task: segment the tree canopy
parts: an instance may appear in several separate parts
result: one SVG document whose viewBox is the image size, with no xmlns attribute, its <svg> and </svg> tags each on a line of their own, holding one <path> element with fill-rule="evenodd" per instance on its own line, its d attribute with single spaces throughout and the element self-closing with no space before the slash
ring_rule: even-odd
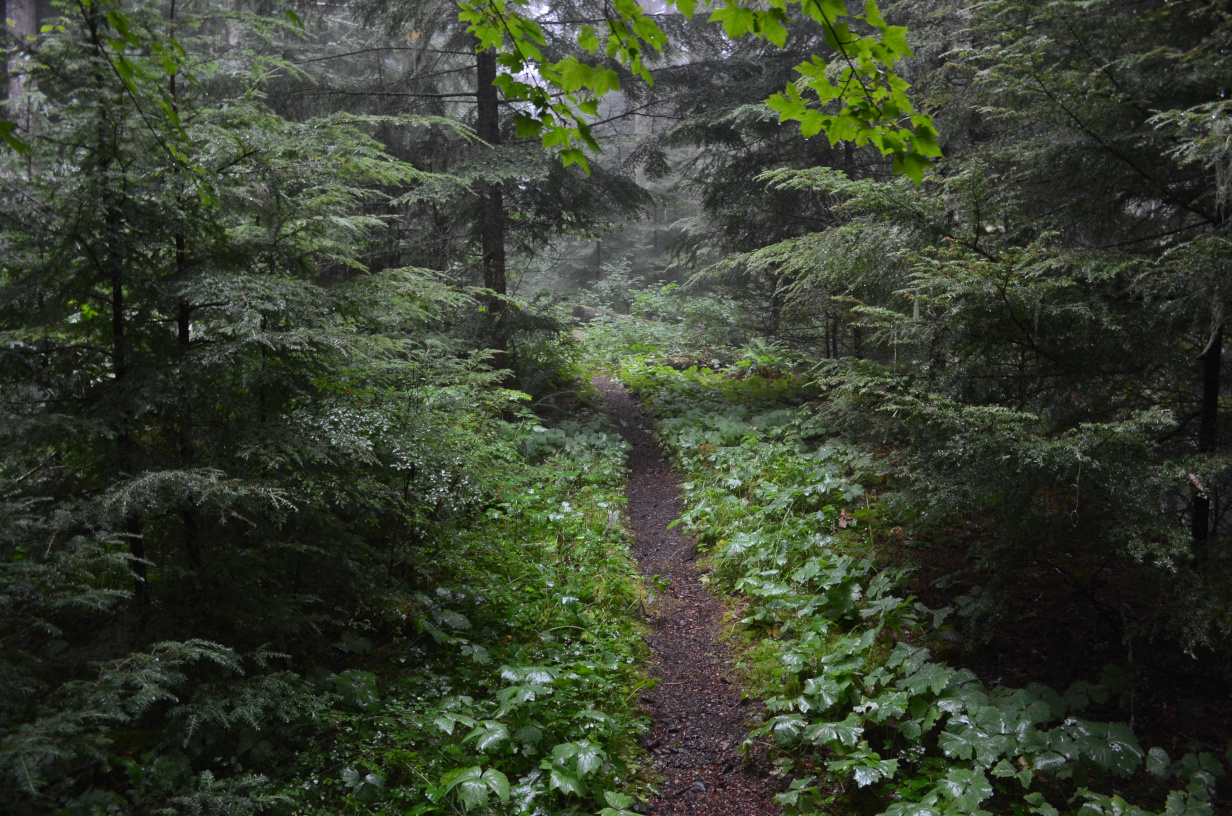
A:
<svg viewBox="0 0 1232 816">
<path fill-rule="evenodd" d="M 599 371 L 633 390 L 682 481 L 679 528 L 697 541 L 709 588 L 732 603 L 732 681 L 747 698 L 749 768 L 768 768 L 786 814 L 1213 814 L 1227 810 L 1226 767 L 1232 764 L 1232 462 L 1224 349 L 1231 299 L 1228 12 L 1197 0 L 931 0 L 921 3 L 764 0 L 258 3 L 245 0 L 8 0 L 0 188 L 0 801 L 6 814 L 631 813 L 690 801 L 658 786 L 654 763 L 684 761 L 647 735 L 656 720 L 645 633 L 680 600 L 663 576 L 638 573 L 625 494 L 627 445 L 589 378 Z"/>
</svg>

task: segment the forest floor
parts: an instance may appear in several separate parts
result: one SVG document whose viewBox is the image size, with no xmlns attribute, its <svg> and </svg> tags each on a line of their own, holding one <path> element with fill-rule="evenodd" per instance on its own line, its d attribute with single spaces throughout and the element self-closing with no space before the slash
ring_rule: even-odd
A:
<svg viewBox="0 0 1232 816">
<path fill-rule="evenodd" d="M 663 778 L 659 798 L 648 803 L 653 816 L 704 816 L 777 814 L 781 811 L 772 796 L 782 786 L 771 770 L 764 748 L 756 747 L 743 756 L 736 752 L 752 726 L 747 720 L 762 710 L 758 701 L 743 698 L 731 681 L 730 653 L 721 636 L 723 605 L 703 586 L 693 539 L 667 527 L 684 512 L 678 481 L 647 427 L 647 420 L 627 391 L 617 383 L 598 376 L 593 381 L 607 401 L 609 411 L 624 440 L 630 444 L 627 511 L 633 531 L 635 556 L 643 574 L 656 585 L 647 609 L 651 622 L 649 674 L 658 684 L 639 699 L 654 725 L 642 742 L 652 756 L 652 769 Z"/>
<path fill-rule="evenodd" d="M 728 637 L 725 603 L 711 594 L 693 539 L 667 526 L 683 516 L 704 545 L 742 534 L 742 548 L 751 551 L 781 534 L 805 534 L 777 523 L 773 503 L 793 487 L 801 470 L 780 438 L 764 430 L 794 406 L 774 399 L 784 380 L 739 378 L 690 366 L 683 372 L 672 362 L 622 368 L 622 378 L 663 412 L 662 436 L 677 458 L 671 466 L 650 433 L 650 421 L 622 385 L 595 377 L 615 424 L 632 448 L 628 460 L 628 511 L 639 569 L 653 588 L 650 674 L 660 685 L 639 700 L 655 727 L 642 741 L 663 784 L 652 814 L 779 813 L 774 794 L 789 802 L 798 786 L 816 798 L 840 798 L 847 813 L 878 813 L 926 790 L 941 777 L 959 779 L 971 758 L 938 742 L 920 743 L 923 762 L 884 738 L 900 764 L 889 783 L 846 788 L 840 774 L 828 774 L 812 789 L 813 771 L 823 760 L 846 756 L 841 745 L 798 756 L 772 748 L 773 764 L 759 743 L 743 758 L 735 752 L 746 735 L 769 717 L 760 701 L 740 699 L 739 682 L 753 680 L 753 694 L 777 701 L 800 694 L 762 672 L 778 668 L 779 652 L 800 640 L 768 630 L 770 651 L 747 650 Z M 1184 653 L 1169 637 L 1151 637 L 1136 624 L 1162 591 L 1129 565 L 1079 551 L 1060 567 L 1045 558 L 1031 564 L 1006 593 L 1005 613 L 985 644 L 982 629 L 896 632 L 888 636 L 904 645 L 928 646 L 938 673 L 967 671 L 979 698 L 970 711 L 989 713 L 1011 691 L 1039 683 L 1054 689 L 1078 689 L 1066 721 L 1038 734 L 1058 732 L 1080 722 L 1129 724 L 1141 749 L 1166 750 L 1163 770 L 1151 770 L 1144 757 L 1124 771 L 1083 759 L 1109 793 L 1173 813 L 1187 784 L 1197 812 L 1232 814 L 1226 789 L 1187 781 L 1194 762 L 1232 761 L 1232 709 L 1226 680 L 1209 655 Z M 880 562 L 912 570 L 901 588 L 934 609 L 955 605 L 957 593 L 997 576 L 976 571 L 968 555 L 977 550 L 983 530 L 974 522 L 919 541 L 907 538 L 891 517 L 856 511 Z M 1099 793 L 1086 792 L 1084 779 L 1036 773 L 1021 788 L 998 773 L 980 798 L 961 805 L 1017 814 L 1032 804 L 1071 812 Z M 857 454 L 840 446 L 826 455 L 833 475 Z M 858 554 L 865 545 L 830 527 L 838 564 L 845 541 Z M 942 736 L 956 746 L 962 720 L 951 718 Z M 757 479 L 760 487 L 736 496 L 727 487 Z M 731 405 L 782 406 L 785 411 L 728 410 Z M 716 557 L 715 581 L 730 579 L 729 565 Z M 1097 683 L 1089 701 L 1081 689 Z M 871 734 L 877 726 L 855 718 Z M 781 569 L 791 577 L 798 561 Z"/>
<path fill-rule="evenodd" d="M 1165 590 L 1147 584 L 1133 564 L 1079 553 L 1067 574 L 1043 559 L 1022 571 L 1014 585 L 1004 588 L 1004 614 L 988 642 L 970 652 L 954 642 L 933 650 L 953 664 L 969 668 L 991 684 L 1017 688 L 1040 682 L 1060 689 L 1082 680 L 1118 683 L 1106 674 L 1108 665 L 1126 673 L 1124 690 L 1091 711 L 1109 720 L 1128 720 L 1144 744 L 1163 747 L 1171 753 L 1199 750 L 1221 757 L 1232 739 L 1232 698 L 1226 676 L 1215 668 L 1218 658 L 1208 652 L 1187 653 L 1173 638 L 1138 634 L 1127 648 L 1126 621 L 1146 629 L 1156 594 Z M 889 553 L 898 562 L 912 565 L 917 571 L 910 589 L 926 603 L 938 608 L 955 602 L 953 597 L 968 587 L 961 583 L 942 593 L 933 586 L 933 580 L 969 567 L 967 552 L 976 542 L 962 541 L 963 531 L 955 529 L 952 546 L 934 546 Z M 992 580 L 992 575 L 972 573 L 969 584 Z"/>
</svg>

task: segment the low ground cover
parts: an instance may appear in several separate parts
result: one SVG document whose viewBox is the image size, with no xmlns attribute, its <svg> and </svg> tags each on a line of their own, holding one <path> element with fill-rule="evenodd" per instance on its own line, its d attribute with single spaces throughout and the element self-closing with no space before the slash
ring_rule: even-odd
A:
<svg viewBox="0 0 1232 816">
<path fill-rule="evenodd" d="M 498 494 L 492 496 L 483 517 L 433 554 L 431 589 L 418 594 L 400 614 L 408 620 L 388 643 L 377 646 L 361 636 L 352 643 L 348 669 L 320 677 L 338 704 L 324 714 L 326 751 L 303 753 L 284 793 L 294 814 L 383 813 L 424 814 L 493 809 L 501 812 L 612 813 L 633 801 L 624 794 L 636 735 L 643 727 L 632 700 L 642 681 L 637 660 L 643 651 L 636 609 L 640 600 L 622 517 L 625 444 L 591 412 L 549 428 L 530 421 L 509 430 L 520 460 L 508 463 Z"/>
<path fill-rule="evenodd" d="M 600 349 L 624 339 L 635 351 L 624 359 L 619 374 L 657 418 L 656 431 L 689 480 L 683 485 L 688 509 L 682 520 L 712 553 L 715 586 L 740 600 L 742 628 L 761 637 L 753 656 L 776 661 L 764 687 L 751 690 L 766 698 L 766 722 L 751 737 L 772 739 L 781 752 L 779 768 L 793 780 L 779 799 L 791 813 L 841 810 L 885 814 L 1077 813 L 1081 814 L 1213 813 L 1217 780 L 1225 774 L 1221 759 L 1208 752 L 1187 753 L 1141 744 L 1128 724 L 1106 721 L 1101 705 L 1123 691 L 1115 676 L 1090 679 L 1059 690 L 1040 684 L 1008 689 L 934 657 L 935 648 L 945 643 L 951 609 L 931 609 L 904 592 L 907 570 L 888 566 L 878 551 L 877 508 L 870 493 L 886 476 L 878 459 L 827 434 L 810 403 L 807 381 L 777 369 L 754 349 L 715 360 L 714 366 L 678 368 L 659 363 L 685 355 L 683 335 L 638 339 L 636 325 L 598 330 Z"/>
<path fill-rule="evenodd" d="M 149 617 L 131 626 L 153 644 L 127 650 L 114 632 L 133 622 L 125 561 L 101 576 L 65 560 L 15 559 L 5 574 L 0 749 L 5 815 L 150 813 L 305 814 L 425 814 L 465 812 L 616 813 L 632 802 L 635 738 L 645 726 L 633 702 L 643 684 L 639 586 L 623 521 L 626 446 L 595 410 L 576 369 L 562 363 L 555 415 L 570 417 L 551 424 L 525 406 L 528 395 L 497 388 L 418 391 L 424 402 L 478 405 L 471 413 L 453 412 L 454 425 L 383 421 L 379 409 L 409 405 L 408 388 L 356 395 L 342 387 L 359 441 L 372 441 L 366 469 L 352 468 L 334 448 L 318 469 L 300 459 L 294 477 L 319 480 L 316 500 L 288 491 L 289 538 L 244 539 L 262 519 L 226 518 L 237 555 L 194 590 L 182 571 L 149 569 Z M 176 615 L 213 609 L 209 636 L 171 641 Z M 355 496 L 404 522 L 378 526 L 370 514 L 351 524 L 339 507 Z M 430 445 L 441 457 L 413 456 Z"/>
</svg>

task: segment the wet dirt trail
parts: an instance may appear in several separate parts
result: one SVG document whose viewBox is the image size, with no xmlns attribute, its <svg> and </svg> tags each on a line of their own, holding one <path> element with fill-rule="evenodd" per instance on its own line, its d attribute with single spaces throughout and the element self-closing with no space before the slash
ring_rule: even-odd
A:
<svg viewBox="0 0 1232 816">
<path fill-rule="evenodd" d="M 723 608 L 700 581 L 693 539 L 667 526 L 684 512 L 677 479 L 648 430 L 649 422 L 623 386 L 598 376 L 593 381 L 605 397 L 611 415 L 623 438 L 633 447 L 629 456 L 628 513 L 634 536 L 634 551 L 642 574 L 670 582 L 662 589 L 656 588 L 649 609 L 651 621 L 649 674 L 660 682 L 639 698 L 643 710 L 653 719 L 654 727 L 642 740 L 651 753 L 654 770 L 662 776 L 661 796 L 648 804 L 653 816 L 755 816 L 781 813 L 772 796 L 780 788 L 760 747 L 742 758 L 736 751 L 750 730 L 745 718 L 761 709 L 757 701 L 742 700 L 732 681 L 728 649 L 719 639 Z"/>
</svg>

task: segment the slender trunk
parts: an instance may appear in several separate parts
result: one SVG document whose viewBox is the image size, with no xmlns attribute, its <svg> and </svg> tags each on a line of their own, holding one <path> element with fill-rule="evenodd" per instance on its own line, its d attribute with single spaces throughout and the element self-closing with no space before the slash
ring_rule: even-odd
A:
<svg viewBox="0 0 1232 816">
<path fill-rule="evenodd" d="M 177 321 L 177 338 L 178 352 L 181 357 L 185 355 L 189 348 L 191 340 L 191 315 L 192 307 L 187 303 L 182 301 L 178 304 Z"/>
<path fill-rule="evenodd" d="M 148 614 L 149 604 L 148 581 L 148 575 L 144 542 L 144 534 L 139 517 L 134 513 L 128 516 L 125 521 L 125 531 L 129 541 L 129 552 L 132 559 L 132 567 L 134 574 L 134 600 L 143 622 Z"/>
<path fill-rule="evenodd" d="M 105 221 L 109 244 L 107 248 L 111 277 L 112 299 L 112 366 L 115 386 L 122 391 L 127 388 L 126 381 L 129 373 L 125 313 L 124 283 L 121 263 L 111 242 L 115 240 L 120 228 L 118 213 L 110 207 Z M 148 612 L 148 574 L 143 530 L 139 516 L 134 510 L 130 510 L 124 520 L 125 533 L 128 538 L 134 576 L 134 599 L 143 619 Z M 117 437 L 117 467 L 119 476 L 132 475 L 137 466 L 135 445 L 131 433 L 127 394 L 120 393 L 120 398 L 123 409 L 119 419 L 120 431 Z"/>
<path fill-rule="evenodd" d="M 125 306 L 124 299 L 123 276 L 117 265 L 113 263 L 110 282 L 112 291 L 111 305 L 112 309 L 112 364 L 114 379 L 118 384 L 127 376 L 127 348 L 126 344 L 124 310 Z M 107 223 L 108 232 L 112 229 L 112 220 L 109 216 Z"/>
<path fill-rule="evenodd" d="M 1221 324 L 1215 331 L 1209 341 L 1207 347 L 1199 357 L 1203 378 L 1203 389 L 1199 420 L 1198 450 L 1203 453 L 1214 452 L 1216 444 L 1217 436 L 1218 403 L 1219 399 L 1222 350 L 1224 328 Z"/>
<path fill-rule="evenodd" d="M 109 176 L 117 155 L 117 128 L 111 117 L 108 82 L 102 66 L 106 59 L 103 43 L 105 22 L 99 8 L 83 9 L 95 60 L 93 79 L 98 94 L 96 143 L 99 205 L 103 214 L 103 236 L 99 256 L 101 260 L 100 273 L 111 289 L 112 366 L 113 386 L 118 398 L 115 475 L 119 479 L 132 475 L 138 466 L 131 425 L 130 396 L 125 393 L 129 388 L 129 343 L 126 320 L 125 265 L 122 246 L 125 232 L 123 215 Z M 130 509 L 123 519 L 123 529 L 128 541 L 134 580 L 134 600 L 143 620 L 149 612 L 148 573 L 142 521 L 134 509 Z"/>
<path fill-rule="evenodd" d="M 124 311 L 125 307 L 123 281 L 118 264 L 113 262 L 111 283 L 112 287 L 113 375 L 117 387 L 124 390 L 128 371 Z M 125 516 L 124 525 L 125 534 L 128 540 L 134 578 L 134 599 L 143 619 L 147 613 L 149 601 L 148 590 L 148 574 L 144 544 L 144 535 L 139 516 L 131 509 Z M 121 429 L 117 437 L 117 467 L 119 476 L 131 475 L 135 465 L 135 448 L 129 426 L 129 418 L 126 410 L 120 419 Z M 113 219 L 110 212 L 107 219 L 107 231 L 113 234 Z M 121 400 L 125 405 L 128 399 L 121 393 Z"/>
<path fill-rule="evenodd" d="M 186 364 L 191 342 L 191 323 L 192 305 L 183 299 L 177 305 L 177 354 L 180 364 L 179 376 L 180 402 L 178 426 L 181 467 L 189 468 L 194 457 L 192 436 L 193 432 L 192 397 Z M 199 536 L 195 510 L 191 502 L 186 502 L 180 512 L 183 529 L 185 555 L 190 570 L 199 576 L 201 565 Z M 188 276 L 187 239 L 182 230 L 177 230 L 174 236 L 175 277 L 182 284 Z M 178 98 L 177 75 L 173 72 L 168 79 L 172 110 L 179 114 Z M 168 16 L 173 25 L 176 17 L 176 0 L 171 0 Z"/>
<path fill-rule="evenodd" d="M 259 372 L 258 393 L 258 420 L 261 425 L 266 425 L 268 420 L 267 403 L 267 390 L 266 386 L 267 376 L 267 360 L 266 343 L 261 343 L 259 350 L 261 361 Z M 268 317 L 263 314 L 260 324 L 261 334 L 263 338 L 268 330 Z"/>
<path fill-rule="evenodd" d="M 38 33 L 36 0 L 7 0 L 5 7 L 6 19 L 11 22 L 10 34 L 22 44 L 7 65 L 8 85 L 9 114 L 18 125 L 24 129 L 29 128 L 29 110 L 25 99 L 26 93 L 26 80 L 23 70 L 25 44 L 28 37 L 34 36 Z"/>
<path fill-rule="evenodd" d="M 1220 323 L 1215 329 L 1206 347 L 1198 359 L 1202 372 L 1202 396 L 1199 412 L 1198 453 L 1215 452 L 1217 441 L 1218 415 L 1224 326 Z M 1192 524 L 1192 533 L 1195 545 L 1203 546 L 1209 537 L 1211 504 L 1208 490 L 1198 490 L 1195 496 Z"/>
<path fill-rule="evenodd" d="M 200 574 L 202 565 L 197 520 L 195 512 L 190 506 L 181 511 L 181 520 L 184 530 L 184 537 L 185 553 L 188 566 L 194 575 L 193 593 L 196 593 L 200 579 Z"/>
<path fill-rule="evenodd" d="M 193 419 L 191 401 L 191 387 L 185 366 L 191 342 L 191 305 L 183 300 L 177 306 L 177 355 L 180 361 L 180 405 L 178 427 L 181 466 L 189 468 L 194 458 L 193 441 Z M 187 503 L 180 512 L 183 529 L 185 554 L 190 570 L 199 574 L 201 564 L 198 528 L 194 507 Z M 175 234 L 176 271 L 178 279 L 183 280 L 187 273 L 187 257 L 186 240 L 183 234 Z"/>
<path fill-rule="evenodd" d="M 781 328 L 782 299 L 777 285 L 775 290 L 771 296 L 770 307 L 769 333 L 771 337 L 777 338 L 780 334 Z"/>
<path fill-rule="evenodd" d="M 496 368 L 505 368 L 507 363 L 507 329 L 505 318 L 507 314 L 504 298 L 507 292 L 505 241 L 505 216 L 502 188 L 500 182 L 486 182 L 481 185 L 480 202 L 483 277 L 485 287 L 495 293 L 489 298 L 488 311 L 491 322 L 490 342 L 496 353 L 493 363 Z M 499 108 L 498 90 L 494 83 L 497 76 L 496 51 L 489 49 L 477 54 L 477 119 L 476 130 L 479 137 L 492 146 L 500 145 Z"/>
<path fill-rule="evenodd" d="M 224 5 L 224 9 L 227 13 L 224 24 L 227 44 L 233 48 L 242 48 L 244 41 L 244 31 L 238 18 L 238 13 L 241 8 L 240 0 L 229 0 Z"/>
</svg>

